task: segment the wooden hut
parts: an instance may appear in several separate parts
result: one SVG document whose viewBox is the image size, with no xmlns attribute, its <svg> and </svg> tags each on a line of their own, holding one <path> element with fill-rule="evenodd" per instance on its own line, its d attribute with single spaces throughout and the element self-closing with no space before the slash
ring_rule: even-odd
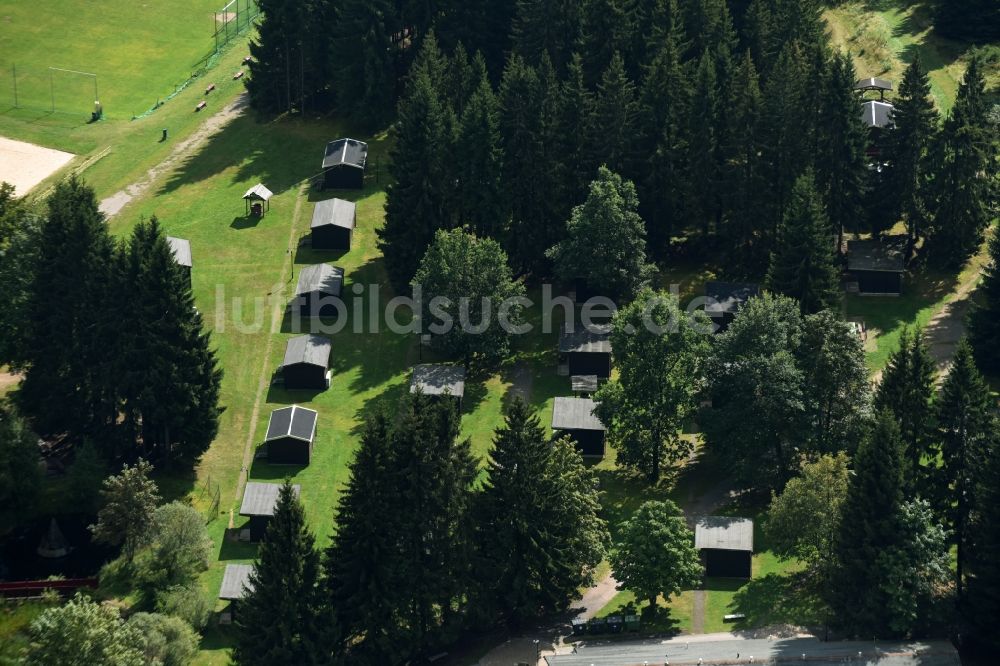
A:
<svg viewBox="0 0 1000 666">
<path fill-rule="evenodd" d="M 414 366 L 412 370 L 410 389 L 411 393 L 421 393 L 425 395 L 446 397 L 457 400 L 459 411 L 461 409 L 465 385 L 465 368 L 459 365 L 440 363 L 442 364 L 422 364 Z"/>
<path fill-rule="evenodd" d="M 601 458 L 605 455 L 605 426 L 594 414 L 595 405 L 594 401 L 588 398 L 564 397 L 556 397 L 554 403 L 551 427 L 556 433 L 569 435 L 574 441 L 577 449 L 583 456 Z"/>
<path fill-rule="evenodd" d="M 332 302 L 324 303 L 324 300 L 339 299 L 342 292 L 344 277 L 344 269 L 324 263 L 305 267 L 300 273 L 296 288 L 295 297 L 292 307 L 297 307 L 301 316 L 314 317 L 336 316 L 339 311 L 338 306 L 339 300 Z"/>
<path fill-rule="evenodd" d="M 612 364 L 612 351 L 609 331 L 602 329 L 591 328 L 580 326 L 570 330 L 568 326 L 564 324 L 560 338 L 558 349 L 561 363 L 565 363 L 571 376 L 595 375 L 599 378 L 606 379 L 610 376 Z"/>
<path fill-rule="evenodd" d="M 760 295 L 760 286 L 754 283 L 735 283 L 716 281 L 708 281 L 705 286 L 705 292 L 706 302 L 704 310 L 716 325 L 716 332 L 721 332 L 725 330 L 749 299 Z"/>
<path fill-rule="evenodd" d="M 223 578 L 218 595 L 219 599 L 230 602 L 228 607 L 221 613 L 219 618 L 220 624 L 231 624 L 238 611 L 239 603 L 253 587 L 249 577 L 253 571 L 253 564 L 227 564 L 225 569 Z"/>
<path fill-rule="evenodd" d="M 172 237 L 168 236 L 166 239 L 171 249 L 176 263 L 186 275 L 188 287 L 191 287 L 192 256 L 190 242 L 185 239 Z"/>
<path fill-rule="evenodd" d="M 267 450 L 268 463 L 279 464 L 309 465 L 316 432 L 318 412 L 296 405 L 275 410 L 271 413 L 264 443 Z"/>
<path fill-rule="evenodd" d="M 330 338 L 319 335 L 305 334 L 287 340 L 285 353 L 281 368 L 285 389 L 303 389 L 326 390 L 330 384 L 330 373 L 328 367 L 332 346 Z"/>
<path fill-rule="evenodd" d="M 866 295 L 874 295 L 897 296 L 901 293 L 903 272 L 905 272 L 906 236 L 888 236 L 882 239 L 852 240 L 847 242 L 848 271 L 857 285 L 858 293 Z"/>
<path fill-rule="evenodd" d="M 264 537 L 269 520 L 273 516 L 281 485 L 275 483 L 247 482 L 244 493 L 239 515 L 249 517 L 249 534 L 251 542 L 258 542 Z M 301 488 L 299 484 L 294 484 L 293 489 L 294 494 L 298 496 Z"/>
<path fill-rule="evenodd" d="M 356 225 L 356 207 L 355 203 L 336 198 L 317 202 L 314 208 L 311 224 L 311 244 L 313 249 L 328 250 L 350 250 L 353 230 Z"/>
<path fill-rule="evenodd" d="M 695 536 L 695 547 L 700 553 L 707 577 L 749 578 L 752 574 L 753 532 L 753 521 L 746 518 L 715 516 L 707 516 L 696 521 Z"/>
<path fill-rule="evenodd" d="M 363 188 L 368 148 L 367 143 L 348 138 L 343 138 L 327 143 L 322 161 L 323 185 L 325 189 L 359 189 Z"/>
</svg>

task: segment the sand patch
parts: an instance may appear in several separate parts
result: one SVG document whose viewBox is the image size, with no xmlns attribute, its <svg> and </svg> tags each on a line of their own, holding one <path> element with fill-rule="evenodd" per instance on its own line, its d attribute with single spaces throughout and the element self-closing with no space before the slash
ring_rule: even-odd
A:
<svg viewBox="0 0 1000 666">
<path fill-rule="evenodd" d="M 74 158 L 73 154 L 39 146 L 25 142 L 0 137 L 0 180 L 13 184 L 17 196 L 22 197 L 47 177 L 67 164 Z"/>
</svg>

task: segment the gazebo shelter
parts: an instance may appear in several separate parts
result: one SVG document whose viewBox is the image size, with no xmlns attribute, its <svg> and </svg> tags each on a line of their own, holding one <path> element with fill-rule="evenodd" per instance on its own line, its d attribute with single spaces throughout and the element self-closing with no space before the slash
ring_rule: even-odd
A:
<svg viewBox="0 0 1000 666">
<path fill-rule="evenodd" d="M 257 542 L 263 539 L 268 523 L 273 515 L 278 498 L 281 485 L 275 483 L 247 482 L 244 493 L 239 515 L 249 517 L 249 533 L 250 541 Z M 294 495 L 299 496 L 301 486 L 296 483 L 293 487 Z"/>
<path fill-rule="evenodd" d="M 605 454 L 605 426 L 594 413 L 595 405 L 594 401 L 588 398 L 564 397 L 556 397 L 554 402 L 551 428 L 560 435 L 565 434 L 570 436 L 576 444 L 577 450 L 585 457 L 603 458 Z"/>
<path fill-rule="evenodd" d="M 410 386 L 410 393 L 420 393 L 430 396 L 446 396 L 458 400 L 458 408 L 461 409 L 465 385 L 465 368 L 459 365 L 440 363 L 442 364 L 420 364 L 413 367 Z"/>
<path fill-rule="evenodd" d="M 218 595 L 219 599 L 231 602 L 227 609 L 220 614 L 219 620 L 220 624 L 230 624 L 237 612 L 238 603 L 254 588 L 250 582 L 250 576 L 253 570 L 253 565 L 247 564 L 227 564 L 225 569 L 222 583 Z"/>
<path fill-rule="evenodd" d="M 281 368 L 285 389 L 305 389 L 326 390 L 330 384 L 330 373 L 328 367 L 332 346 L 330 338 L 321 335 L 305 334 L 287 340 L 285 353 Z"/>
<path fill-rule="evenodd" d="M 243 198 L 245 201 L 245 209 L 246 215 L 254 215 L 262 218 L 266 210 L 269 210 L 269 200 L 274 194 L 262 184 L 258 184 L 248 189 Z"/>
<path fill-rule="evenodd" d="M 318 418 L 318 412 L 296 405 L 275 410 L 271 413 L 264 442 L 267 449 L 268 462 L 274 464 L 309 465 L 315 438 Z"/>
<path fill-rule="evenodd" d="M 760 295 L 760 286 L 754 283 L 735 283 L 715 281 L 708 281 L 705 286 L 705 294 L 707 301 L 705 307 L 705 312 L 717 326 L 717 333 L 725 330 L 749 299 Z"/>
<path fill-rule="evenodd" d="M 857 284 L 859 294 L 898 296 L 901 292 L 903 272 L 904 274 L 907 236 L 900 235 L 886 237 L 882 239 L 852 240 L 847 242 L 848 270 Z"/>
<path fill-rule="evenodd" d="M 854 86 L 854 90 L 862 93 L 871 92 L 878 92 L 881 101 L 884 101 L 884 97 L 886 92 L 892 91 L 893 87 L 891 81 L 884 79 L 873 77 L 862 79 L 855 82 Z"/>
<path fill-rule="evenodd" d="M 720 516 L 708 516 L 697 520 L 695 530 L 695 547 L 700 553 L 707 577 L 750 578 L 752 574 L 753 532 L 753 520 L 745 518 Z"/>
<path fill-rule="evenodd" d="M 334 305 L 326 306 L 321 302 L 324 298 L 339 298 L 342 292 L 344 277 L 344 269 L 324 263 L 308 266 L 301 270 L 295 292 L 295 302 L 299 308 L 301 315 L 306 317 L 335 315 L 338 311 Z"/>
<path fill-rule="evenodd" d="M 336 198 L 318 202 L 315 206 L 311 223 L 311 242 L 313 249 L 334 250 L 350 250 L 352 234 L 356 224 L 356 207 L 355 203 Z"/>
<path fill-rule="evenodd" d="M 577 327 L 571 332 L 565 324 L 560 337 L 558 350 L 561 359 L 565 359 L 570 376 L 586 375 L 595 375 L 599 378 L 606 379 L 610 376 L 612 363 L 612 350 L 609 331 L 595 330 L 583 326 Z"/>
<path fill-rule="evenodd" d="M 192 256 L 190 242 L 186 239 L 171 237 L 167 236 L 166 240 L 171 249 L 176 263 L 186 275 L 189 288 L 191 285 Z"/>
</svg>

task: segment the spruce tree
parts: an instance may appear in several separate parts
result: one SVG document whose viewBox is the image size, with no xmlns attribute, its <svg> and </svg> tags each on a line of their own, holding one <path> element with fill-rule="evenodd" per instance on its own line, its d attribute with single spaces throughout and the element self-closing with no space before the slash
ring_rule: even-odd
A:
<svg viewBox="0 0 1000 666">
<path fill-rule="evenodd" d="M 867 133 L 858 113 L 858 102 L 853 90 L 855 71 L 849 56 L 845 54 L 835 54 L 823 80 L 818 128 L 819 149 L 816 159 L 817 185 L 822 193 L 830 223 L 837 239 L 837 248 L 841 247 L 845 229 L 857 233 L 865 213 L 864 200 L 869 174 L 866 162 Z"/>
<path fill-rule="evenodd" d="M 887 150 L 888 172 L 885 177 L 890 198 L 888 211 L 881 211 L 891 222 L 901 218 L 905 221 L 911 247 L 924 235 L 924 228 L 928 213 L 926 200 L 929 174 L 928 152 L 937 129 L 938 115 L 931 97 L 930 81 L 917 52 L 904 73 L 897 96 L 893 103 L 893 131 L 888 133 Z"/>
<path fill-rule="evenodd" d="M 503 154 L 500 146 L 498 104 L 488 80 L 484 78 L 472 95 L 460 119 L 454 152 L 452 156 L 457 173 L 458 189 L 457 213 L 461 224 L 466 225 L 480 237 L 502 241 L 506 235 L 507 208 L 501 184 Z"/>
<path fill-rule="evenodd" d="M 891 354 L 875 394 L 875 406 L 892 414 L 899 427 L 904 448 L 904 474 L 905 488 L 911 493 L 918 492 L 927 499 L 934 499 L 933 490 L 936 480 L 929 477 L 929 471 L 923 467 L 924 460 L 932 457 L 936 439 L 934 412 L 931 405 L 934 395 L 934 365 L 920 333 L 906 328 L 900 336 L 899 349 Z"/>
<path fill-rule="evenodd" d="M 561 0 L 517 0 L 512 32 L 513 50 L 533 66 L 537 66 L 545 55 L 550 58 L 557 72 L 563 72 L 573 57 L 581 31 L 581 10 L 578 3 Z"/>
<path fill-rule="evenodd" d="M 970 516 L 976 469 L 981 463 L 981 449 L 994 434 L 991 430 L 995 424 L 991 416 L 991 407 L 988 386 L 976 368 L 971 348 L 964 339 L 959 345 L 935 406 L 941 450 L 942 473 L 938 486 L 946 493 L 942 506 L 954 535 L 954 542 L 957 548 L 955 578 L 959 597 L 963 593 L 968 544 L 971 537 Z"/>
<path fill-rule="evenodd" d="M 603 165 L 629 179 L 633 179 L 635 170 L 633 149 L 635 138 L 635 126 L 638 111 L 635 86 L 628 76 L 622 56 L 615 52 L 598 85 L 594 105 L 594 114 L 589 127 L 594 133 L 590 140 L 591 155 L 589 161 L 590 165 Z"/>
<path fill-rule="evenodd" d="M 393 472 L 390 467 L 388 441 L 392 426 L 390 415 L 378 409 L 364 423 L 359 448 L 351 465 L 349 479 L 336 508 L 336 530 L 323 560 L 324 577 L 323 582 L 327 604 L 332 614 L 331 623 L 340 629 L 343 645 L 351 647 L 351 656 L 361 663 L 393 663 L 405 657 L 405 650 L 399 644 L 394 602 L 397 587 L 406 583 L 398 578 L 394 563 L 397 541 L 397 515 L 393 506 L 394 495 L 387 491 Z"/>
<path fill-rule="evenodd" d="M 391 42 L 391 36 L 402 30 L 394 4 L 388 0 L 341 0 L 330 35 L 321 42 L 329 44 L 329 58 L 333 65 L 333 80 L 340 110 L 369 127 L 380 127 L 388 120 L 395 101 L 397 60 L 402 49 Z"/>
<path fill-rule="evenodd" d="M 719 166 L 716 158 L 719 136 L 718 120 L 719 92 L 714 61 L 707 52 L 702 54 L 698 64 L 689 111 L 688 138 L 688 160 L 690 172 L 691 192 L 690 210 L 691 222 L 699 225 L 706 237 L 710 234 L 711 223 L 718 222 L 719 208 Z"/>
<path fill-rule="evenodd" d="M 957 2 L 950 0 L 935 0 L 934 29 L 942 35 L 952 39 L 965 39 L 984 43 L 995 42 L 1000 38 L 1000 7 L 992 0 L 964 0 Z"/>
<path fill-rule="evenodd" d="M 735 265 L 749 269 L 756 263 L 752 254 L 759 211 L 757 203 L 766 188 L 761 178 L 759 123 L 762 100 L 757 73 L 750 51 L 747 51 L 736 70 L 727 100 L 729 128 L 725 134 L 726 142 L 720 148 L 724 157 L 722 164 L 723 197 L 726 214 L 725 234 Z"/>
<path fill-rule="evenodd" d="M 387 187 L 385 224 L 378 232 L 378 245 L 385 258 L 385 266 L 391 282 L 398 292 L 406 289 L 418 266 L 420 259 L 445 216 L 441 161 L 445 157 L 441 149 L 446 140 L 444 110 L 428 71 L 420 67 L 411 81 L 407 97 L 400 102 L 396 130 L 396 142 L 391 153 L 393 183 Z"/>
<path fill-rule="evenodd" d="M 973 304 L 969 319 L 969 338 L 974 350 L 978 366 L 991 375 L 1000 374 L 1000 235 L 994 231 L 989 240 L 989 262 L 983 270 L 983 277 L 979 287 L 980 297 Z"/>
<path fill-rule="evenodd" d="M 775 37 L 776 29 L 775 20 L 771 7 L 771 0 L 751 0 L 744 15 L 742 33 L 747 44 L 753 61 L 762 74 L 766 74 L 772 65 L 780 49 L 780 44 Z"/>
<path fill-rule="evenodd" d="M 902 455 L 898 429 L 890 415 L 882 413 L 878 417 L 868 436 L 863 439 L 853 460 L 853 472 L 843 506 L 840 528 L 835 544 L 835 562 L 833 578 L 838 583 L 826 587 L 825 592 L 837 622 L 850 633 L 868 636 L 888 633 L 891 619 L 886 611 L 892 599 L 891 590 L 886 589 L 885 572 L 880 556 L 903 541 L 900 511 L 903 501 L 901 459 Z"/>
<path fill-rule="evenodd" d="M 305 77 L 311 68 L 306 68 L 305 53 L 305 27 L 313 18 L 310 14 L 308 4 L 289 0 L 261 0 L 258 5 L 262 17 L 258 24 L 255 38 L 250 41 L 249 48 L 250 53 L 249 74 L 245 82 L 251 105 L 259 111 L 270 113 L 287 112 L 300 105 L 305 94 Z"/>
<path fill-rule="evenodd" d="M 833 247 L 829 232 L 829 223 L 814 185 L 814 177 L 812 171 L 807 171 L 796 181 L 780 227 L 776 246 L 771 258 L 766 283 L 769 289 L 796 298 L 804 314 L 808 314 L 835 307 L 839 302 L 839 285 L 837 272 L 833 260 Z"/>
<path fill-rule="evenodd" d="M 559 89 L 558 107 L 554 130 L 554 167 L 557 171 L 556 182 L 560 185 L 558 199 L 553 211 L 562 219 L 567 218 L 575 205 L 585 197 L 588 186 L 598 165 L 593 163 L 594 156 L 587 139 L 595 134 L 591 124 L 594 118 L 594 96 L 584 83 L 581 57 L 575 53 L 567 66 L 567 73 Z"/>
<path fill-rule="evenodd" d="M 516 626 L 542 615 L 563 610 L 589 580 L 602 557 L 607 530 L 598 514 L 599 501 L 592 472 L 588 471 L 567 440 L 550 441 L 533 410 L 518 396 L 507 409 L 504 425 L 496 431 L 487 465 L 488 476 L 476 500 L 478 558 L 481 562 L 481 584 L 487 588 L 485 603 L 496 608 L 510 624 Z M 575 457 L 575 463 L 564 465 L 562 457 Z"/>
<path fill-rule="evenodd" d="M 611 66 L 614 54 L 628 54 L 631 43 L 633 26 L 629 22 L 629 9 L 626 0 L 582 0 L 581 5 L 581 36 L 579 52 L 582 56 L 584 79 L 590 88 L 597 86 L 604 72 Z"/>
<path fill-rule="evenodd" d="M 293 663 L 329 663 L 330 656 L 322 639 L 324 629 L 321 625 L 322 598 L 318 588 L 319 557 L 314 544 L 314 538 L 307 527 L 304 510 L 291 483 L 287 479 L 282 486 L 248 583 L 248 592 L 241 601 L 236 620 L 236 644 L 232 654 L 234 663 L 241 665 L 275 666 Z"/>
<path fill-rule="evenodd" d="M 974 629 L 974 634 L 979 641 L 992 648 L 1000 647 L 1000 636 L 996 633 L 995 618 L 1000 616 L 1000 442 L 996 439 L 997 423 L 991 427 L 992 436 L 982 444 L 975 473 L 975 493 L 973 497 L 975 519 L 975 533 L 968 550 L 967 597 L 962 609 L 967 619 Z"/>
<path fill-rule="evenodd" d="M 940 267 L 959 268 L 978 249 L 990 219 L 989 203 L 991 186 L 988 169 L 991 158 L 989 151 L 992 145 L 988 132 L 987 109 L 981 59 L 973 57 L 970 62 L 950 116 L 945 123 L 934 148 L 933 161 L 937 168 L 934 178 L 931 229 L 926 245 L 932 261 Z"/>
</svg>

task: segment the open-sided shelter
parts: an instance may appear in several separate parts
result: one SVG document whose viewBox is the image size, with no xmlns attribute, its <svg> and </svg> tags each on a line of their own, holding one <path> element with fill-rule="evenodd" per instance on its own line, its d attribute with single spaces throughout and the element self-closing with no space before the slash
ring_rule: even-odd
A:
<svg viewBox="0 0 1000 666">
<path fill-rule="evenodd" d="M 753 520 L 745 518 L 718 516 L 709 516 L 697 520 L 695 530 L 695 547 L 700 553 L 707 577 L 751 578 L 752 573 L 753 533 Z"/>
<path fill-rule="evenodd" d="M 893 90 L 892 82 L 885 79 L 874 77 L 869 78 L 861 79 L 855 82 L 854 86 L 854 90 L 864 94 L 870 92 L 878 92 L 880 100 L 884 101 L 885 93 Z"/>
<path fill-rule="evenodd" d="M 262 218 L 266 210 L 269 210 L 269 199 L 274 195 L 271 191 L 261 183 L 259 183 L 247 190 L 243 197 L 245 204 L 245 214 L 249 215 L 252 214 Z"/>
<path fill-rule="evenodd" d="M 337 298 L 341 296 L 344 278 L 344 269 L 326 263 L 307 266 L 301 270 L 296 288 L 296 297 L 294 302 L 302 316 L 335 316 L 339 310 L 332 304 L 324 304 L 322 300 Z"/>
<path fill-rule="evenodd" d="M 356 207 L 355 203 L 336 198 L 316 202 L 311 223 L 311 244 L 313 249 L 334 250 L 350 250 L 352 234 L 356 224 Z"/>
<path fill-rule="evenodd" d="M 268 462 L 278 464 L 309 465 L 315 437 L 318 413 L 313 410 L 294 405 L 274 410 L 271 414 L 265 438 Z"/>
<path fill-rule="evenodd" d="M 285 353 L 281 368 L 285 389 L 313 389 L 324 390 L 330 386 L 330 372 L 328 368 L 332 344 L 330 338 L 319 335 L 307 334 L 294 337 L 287 341 Z"/>
<path fill-rule="evenodd" d="M 190 242 L 186 239 L 172 237 L 168 236 L 166 239 L 170 247 L 177 265 L 181 267 L 187 278 L 188 286 L 191 287 L 192 256 Z"/>
<path fill-rule="evenodd" d="M 324 188 L 341 189 L 362 189 L 367 158 L 368 144 L 348 137 L 329 142 L 325 149 L 322 164 Z"/>
<path fill-rule="evenodd" d="M 275 483 L 247 482 L 244 493 L 239 515 L 249 517 L 249 527 L 251 541 L 258 542 L 264 537 L 268 523 L 273 515 L 277 502 L 281 485 Z M 298 483 L 292 486 L 294 495 L 298 496 L 301 488 Z"/>
<path fill-rule="evenodd" d="M 705 295 L 706 299 L 705 312 L 717 326 L 717 333 L 725 330 L 748 300 L 760 295 L 760 286 L 754 283 L 736 283 L 716 281 L 708 281 L 705 286 Z"/>
<path fill-rule="evenodd" d="M 551 427 L 556 433 L 569 435 L 575 442 L 577 450 L 585 457 L 603 457 L 605 453 L 605 426 L 594 413 L 595 405 L 594 400 L 587 398 L 565 397 L 556 397 L 554 403 Z"/>
<path fill-rule="evenodd" d="M 561 359 L 566 362 L 570 375 L 595 375 L 600 378 L 606 379 L 610 376 L 612 364 L 612 350 L 609 331 L 603 330 L 596 330 L 591 327 L 577 326 L 571 332 L 568 326 L 564 325 L 560 338 L 558 351 Z"/>
<path fill-rule="evenodd" d="M 420 364 L 413 367 L 410 386 L 411 393 L 420 393 L 431 396 L 443 396 L 452 398 L 457 400 L 460 410 L 464 394 L 466 373 L 464 366 L 452 364 L 440 363 L 438 364 Z"/>
<path fill-rule="evenodd" d="M 848 240 L 848 270 L 858 285 L 858 293 L 872 295 L 900 295 L 904 270 L 907 238 L 905 236 L 890 236 L 882 239 Z"/>
</svg>

